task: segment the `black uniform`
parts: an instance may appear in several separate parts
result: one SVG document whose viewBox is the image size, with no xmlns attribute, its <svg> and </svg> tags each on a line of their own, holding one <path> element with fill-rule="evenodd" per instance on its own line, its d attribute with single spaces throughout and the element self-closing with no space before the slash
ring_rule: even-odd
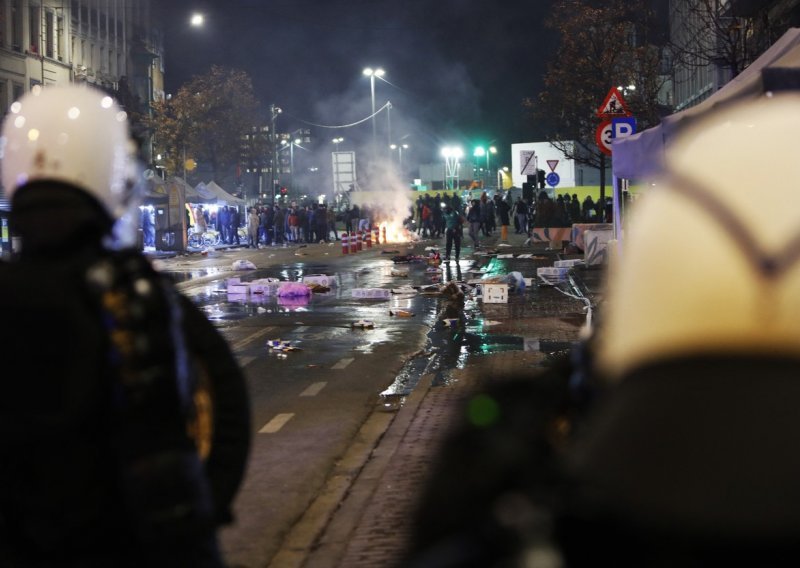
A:
<svg viewBox="0 0 800 568">
<path fill-rule="evenodd" d="M 4 349 L 3 395 L 0 399 L 0 449 L 4 457 L 0 469 L 0 566 L 221 566 L 214 527 L 230 519 L 229 506 L 242 478 L 250 441 L 249 409 L 243 378 L 226 344 L 202 314 L 135 251 L 111 252 L 99 244 L 110 222 L 98 204 L 86 194 L 65 186 L 41 186 L 32 191 L 22 187 L 14 196 L 12 222 L 23 238 L 23 253 L 13 262 L 0 264 L 0 342 Z"/>
</svg>

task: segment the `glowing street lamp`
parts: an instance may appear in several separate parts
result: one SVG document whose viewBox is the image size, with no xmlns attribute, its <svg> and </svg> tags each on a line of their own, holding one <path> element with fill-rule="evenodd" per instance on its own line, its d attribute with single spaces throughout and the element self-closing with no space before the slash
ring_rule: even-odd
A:
<svg viewBox="0 0 800 568">
<path fill-rule="evenodd" d="M 384 76 L 385 72 L 381 67 L 375 69 L 368 67 L 363 70 L 363 75 L 370 77 L 371 97 L 372 120 L 373 138 L 373 151 L 375 158 L 377 155 L 377 136 L 375 114 L 376 110 L 375 106 L 375 77 L 379 78 Z"/>
<path fill-rule="evenodd" d="M 290 152 L 290 170 L 289 187 L 290 191 L 293 191 L 293 176 L 294 168 L 293 159 L 294 147 L 296 146 L 301 147 L 300 144 L 302 141 L 299 137 L 291 141 L 281 140 L 282 150 L 288 147 Z"/>
<path fill-rule="evenodd" d="M 399 158 L 398 162 L 400 171 L 402 172 L 402 160 L 403 150 L 409 148 L 408 144 L 405 143 L 400 145 L 396 144 L 391 144 L 390 147 L 391 150 L 399 150 Z"/>
<path fill-rule="evenodd" d="M 190 25 L 194 27 L 202 27 L 204 24 L 204 14 L 195 12 L 191 16 L 190 21 Z"/>
<path fill-rule="evenodd" d="M 459 161 L 464 155 L 462 148 L 458 147 L 452 147 L 448 146 L 442 148 L 441 153 L 445 160 L 445 182 L 449 179 L 451 180 L 450 189 L 456 189 L 458 184 Z"/>
</svg>

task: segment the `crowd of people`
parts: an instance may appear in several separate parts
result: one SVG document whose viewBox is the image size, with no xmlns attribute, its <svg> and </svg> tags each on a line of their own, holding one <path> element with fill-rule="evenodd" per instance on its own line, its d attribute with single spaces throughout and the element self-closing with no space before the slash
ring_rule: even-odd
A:
<svg viewBox="0 0 800 568">
<path fill-rule="evenodd" d="M 588 196 L 581 203 L 576 194 L 563 194 L 553 199 L 543 190 L 533 202 L 521 196 L 514 201 L 510 191 L 504 197 L 496 193 L 492 198 L 484 191 L 479 198 L 464 203 L 457 194 L 419 196 L 414 207 L 414 221 L 417 234 L 424 238 L 438 238 L 446 234 L 445 211 L 449 206 L 463 217 L 462 226 L 466 226 L 474 246 L 479 246 L 481 237 L 491 236 L 499 226 L 501 233 L 501 241 L 507 241 L 509 227 L 513 225 L 516 234 L 530 234 L 534 227 L 568 227 L 575 223 L 592 223 L 611 222 L 612 212 L 612 199 L 607 197 L 603 203 Z"/>
</svg>

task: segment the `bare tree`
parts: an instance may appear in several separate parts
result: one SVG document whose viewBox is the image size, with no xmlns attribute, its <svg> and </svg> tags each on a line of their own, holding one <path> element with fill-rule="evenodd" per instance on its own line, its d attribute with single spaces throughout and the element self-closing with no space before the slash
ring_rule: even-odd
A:
<svg viewBox="0 0 800 568">
<path fill-rule="evenodd" d="M 533 120 L 545 123 L 549 141 L 567 156 L 579 163 L 600 169 L 601 177 L 600 196 L 605 200 L 605 179 L 606 157 L 596 146 L 595 132 L 600 123 L 596 111 L 610 87 L 634 85 L 625 98 L 642 128 L 657 123 L 665 109 L 658 104 L 658 96 L 666 79 L 661 73 L 661 49 L 650 42 L 653 15 L 643 0 L 612 0 L 605 2 L 591 2 L 587 0 L 556 0 L 547 25 L 560 34 L 560 44 L 544 78 L 544 88 L 537 99 L 527 99 L 524 104 Z"/>
<path fill-rule="evenodd" d="M 182 173 L 184 159 L 189 157 L 208 165 L 217 181 L 231 178 L 235 167 L 242 157 L 243 138 L 258 121 L 256 117 L 259 104 L 256 98 L 250 77 L 243 71 L 214 66 L 207 74 L 193 77 L 191 81 L 181 87 L 173 98 L 155 103 L 153 117 L 150 123 L 154 136 L 154 148 L 162 157 L 167 170 L 172 173 Z"/>
</svg>

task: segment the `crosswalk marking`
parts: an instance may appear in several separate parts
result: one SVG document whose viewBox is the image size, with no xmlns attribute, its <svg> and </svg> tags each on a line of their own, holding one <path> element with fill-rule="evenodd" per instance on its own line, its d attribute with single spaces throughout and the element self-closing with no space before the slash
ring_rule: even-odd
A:
<svg viewBox="0 0 800 568">
<path fill-rule="evenodd" d="M 244 357 L 240 359 L 238 359 L 239 365 L 242 369 L 243 368 L 247 367 L 250 363 L 256 359 L 256 357 L 248 356 L 250 357 Z"/>
<path fill-rule="evenodd" d="M 241 350 L 244 346 L 258 338 L 268 333 L 274 329 L 273 327 L 265 327 L 234 343 L 233 348 L 234 351 Z"/>
<path fill-rule="evenodd" d="M 344 369 L 351 364 L 354 360 L 354 358 L 343 358 L 331 367 L 331 369 L 338 370 Z"/>
<path fill-rule="evenodd" d="M 259 433 L 276 433 L 281 430 L 284 425 L 294 416 L 294 413 L 285 413 L 283 414 L 278 414 L 271 420 L 262 427 L 259 431 Z"/>
<path fill-rule="evenodd" d="M 317 382 L 312 384 L 299 395 L 302 397 L 312 397 L 317 395 L 327 384 L 327 382 Z"/>
</svg>

